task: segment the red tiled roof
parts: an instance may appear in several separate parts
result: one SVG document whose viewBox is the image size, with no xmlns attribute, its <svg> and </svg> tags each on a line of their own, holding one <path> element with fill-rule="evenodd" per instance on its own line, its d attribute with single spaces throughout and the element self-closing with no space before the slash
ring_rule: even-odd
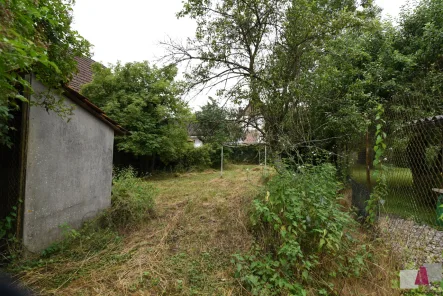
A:
<svg viewBox="0 0 443 296">
<path fill-rule="evenodd" d="M 260 142 L 259 135 L 257 131 L 247 131 L 245 140 L 242 142 L 245 144 L 256 144 Z"/>
<path fill-rule="evenodd" d="M 74 90 L 79 93 L 80 93 L 81 88 L 83 85 L 91 82 L 93 77 L 92 69 L 92 65 L 96 62 L 90 58 L 86 57 L 74 57 L 77 62 L 78 73 L 75 74 L 72 79 L 68 84 L 68 87 Z"/>
</svg>

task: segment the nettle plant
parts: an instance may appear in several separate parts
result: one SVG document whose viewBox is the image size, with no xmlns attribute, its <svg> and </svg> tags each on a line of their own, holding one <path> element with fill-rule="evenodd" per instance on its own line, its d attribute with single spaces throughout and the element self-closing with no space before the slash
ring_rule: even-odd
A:
<svg viewBox="0 0 443 296">
<path fill-rule="evenodd" d="M 366 267 L 365 262 L 369 255 L 365 245 L 357 245 L 358 241 L 353 237 L 353 232 L 358 226 L 350 214 L 344 211 L 338 202 L 338 194 L 339 184 L 336 180 L 336 170 L 331 164 L 325 164 L 320 166 L 301 167 L 296 174 L 288 172 L 274 177 L 270 182 L 265 193 L 254 201 L 253 223 L 257 238 L 256 247 L 247 255 L 235 255 L 236 274 L 254 295 L 305 295 L 310 291 L 315 290 L 319 294 L 327 295 L 334 292 L 333 278 L 342 277 L 359 276 Z"/>
</svg>

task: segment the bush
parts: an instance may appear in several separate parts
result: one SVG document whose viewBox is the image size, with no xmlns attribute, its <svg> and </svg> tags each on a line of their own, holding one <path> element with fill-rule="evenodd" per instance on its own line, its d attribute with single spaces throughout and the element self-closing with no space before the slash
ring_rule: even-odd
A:
<svg viewBox="0 0 443 296">
<path fill-rule="evenodd" d="M 341 276 L 358 276 L 365 267 L 365 260 L 368 255 L 365 246 L 357 246 L 356 241 L 352 236 L 352 231 L 357 225 L 348 212 L 343 211 L 337 200 L 337 193 L 339 186 L 335 178 L 336 172 L 332 165 L 325 164 L 317 167 L 300 167 L 298 174 L 285 173 L 275 177 L 268 183 L 266 193 L 254 200 L 254 211 L 252 217 L 255 232 L 257 236 L 257 244 L 251 253 L 245 256 L 236 255 L 237 270 L 236 274 L 255 295 L 306 295 L 308 288 L 317 290 L 318 294 L 334 293 L 334 287 L 328 279 Z"/>
<path fill-rule="evenodd" d="M 221 160 L 221 146 L 217 144 L 207 144 L 212 147 L 211 150 L 210 158 L 211 162 L 211 167 L 214 168 L 218 169 L 220 168 Z M 223 164 L 226 165 L 231 162 L 233 154 L 234 153 L 232 148 L 224 146 L 223 151 Z"/>
<path fill-rule="evenodd" d="M 110 227 L 124 227 L 136 224 L 154 215 L 154 202 L 155 188 L 143 180 L 136 177 L 136 173 L 133 168 L 122 169 L 115 172 L 112 191 L 111 206 L 103 215 L 102 220 Z"/>
<path fill-rule="evenodd" d="M 198 171 L 206 169 L 211 167 L 211 156 L 213 152 L 213 149 L 211 145 L 205 145 L 196 148 L 189 144 L 184 151 L 182 156 L 179 160 L 175 167 L 175 170 L 180 172 L 196 170 Z"/>
<path fill-rule="evenodd" d="M 180 172 L 193 171 L 201 171 L 210 168 L 220 168 L 221 156 L 221 146 L 217 144 L 213 144 L 209 143 L 197 148 L 190 145 L 184 150 L 182 156 L 176 163 L 174 167 L 176 171 Z M 224 147 L 223 152 L 224 166 L 231 162 L 238 163 L 258 163 L 258 151 L 259 147 L 255 146 L 240 146 L 235 148 L 229 147 Z"/>
<path fill-rule="evenodd" d="M 233 152 L 232 154 L 231 161 L 234 163 L 245 164 L 260 164 L 260 162 L 264 163 L 264 147 L 257 145 L 251 145 L 247 146 L 242 146 L 234 147 L 232 148 Z M 260 157 L 260 152 L 261 154 L 261 160 Z"/>
</svg>

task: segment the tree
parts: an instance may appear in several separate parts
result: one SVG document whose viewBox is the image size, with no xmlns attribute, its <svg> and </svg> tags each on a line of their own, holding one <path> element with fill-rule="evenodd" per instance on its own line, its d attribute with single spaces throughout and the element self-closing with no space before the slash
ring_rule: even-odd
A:
<svg viewBox="0 0 443 296">
<path fill-rule="evenodd" d="M 225 86 L 228 80 L 233 80 L 232 87 L 219 93 L 237 102 L 243 100 L 255 111 L 255 115 L 263 117 L 265 124 L 263 129 L 260 125 L 253 126 L 263 133 L 266 140 L 278 155 L 283 150 L 295 151 L 300 146 L 308 146 L 319 139 L 312 139 L 312 129 L 303 118 L 309 103 L 310 94 L 301 92 L 303 84 L 308 84 L 321 56 L 327 53 L 323 51 L 327 42 L 336 38 L 349 29 L 362 26 L 377 13 L 370 1 L 363 1 L 361 5 L 352 0 L 344 1 L 329 0 L 325 1 L 293 0 L 278 1 L 266 0 L 231 0 L 207 1 L 187 0 L 178 16 L 189 16 L 197 21 L 196 37 L 185 45 L 170 41 L 167 45 L 169 56 L 177 63 L 188 62 L 192 70 L 187 77 L 191 87 L 199 86 L 203 88 Z"/>
<path fill-rule="evenodd" d="M 197 135 L 200 138 L 206 143 L 216 144 L 220 145 L 226 142 L 235 142 L 243 137 L 242 127 L 237 121 L 237 112 L 235 110 L 220 106 L 217 103 L 213 98 L 209 98 L 209 102 L 201 108 L 201 111 L 195 112 L 196 121 L 195 127 Z"/>
<path fill-rule="evenodd" d="M 56 90 L 68 82 L 76 70 L 75 56 L 89 55 L 90 44 L 75 31 L 71 29 L 73 0 L 24 0 L 20 1 L 12 0 L 0 0 L 0 52 L 0 145 L 12 146 L 8 136 L 9 126 L 13 110 L 19 110 L 19 101 L 26 101 L 23 93 L 32 91 L 28 82 L 23 78 L 23 74 L 31 72 L 50 89 Z M 34 103 L 42 105 L 48 110 L 52 110 L 61 115 L 68 115 L 71 110 L 51 95 L 44 95 L 39 101 Z"/>
<path fill-rule="evenodd" d="M 343 34 L 327 43 L 325 48 L 326 54 L 321 57 L 307 85 L 306 92 L 311 94 L 310 111 L 306 116 L 311 126 L 320 127 L 315 130 L 314 139 L 330 139 L 321 145 L 337 153 L 348 145 L 355 149 L 362 148 L 358 144 L 358 138 L 362 139 L 365 131 L 375 133 L 375 105 L 382 103 L 386 111 L 384 128 L 388 135 L 388 145 L 394 152 L 388 152 L 386 157 L 397 156 L 396 161 L 409 166 L 418 195 L 421 200 L 431 204 L 435 201 L 430 188 L 441 187 L 443 180 L 440 175 L 442 150 L 438 153 L 432 163 L 427 163 L 426 151 L 441 143 L 441 133 L 429 127 L 425 127 L 414 123 L 418 120 L 441 114 L 443 110 L 443 65 L 442 60 L 443 40 L 442 36 L 443 28 L 443 2 L 436 0 L 425 0 L 412 10 L 405 9 L 400 16 L 399 25 L 395 27 L 388 23 L 383 24 L 376 19 L 363 30 L 346 30 Z"/>
<path fill-rule="evenodd" d="M 396 50 L 411 60 L 411 66 L 404 69 L 399 80 L 400 87 L 396 95 L 396 100 L 390 106 L 392 115 L 398 123 L 411 122 L 428 117 L 442 114 L 443 108 L 443 2 L 438 0 L 422 0 L 415 9 L 405 10 L 400 15 L 400 24 L 395 41 Z M 418 199 L 435 208 L 436 199 L 431 187 L 441 188 L 443 182 L 441 175 L 441 159 L 442 154 L 441 147 L 441 129 L 421 126 L 417 123 L 409 129 L 409 139 L 406 150 L 408 162 L 412 174 L 414 186 L 416 190 Z M 436 144 L 440 150 L 437 157 L 430 163 L 426 163 L 426 151 L 430 149 Z"/>
<path fill-rule="evenodd" d="M 136 62 L 123 65 L 119 63 L 111 68 L 106 68 L 96 63 L 93 68 L 94 72 L 93 81 L 82 88 L 82 93 L 104 110 L 107 114 L 129 130 L 130 134 L 116 139 L 118 149 L 139 156 L 158 156 L 166 164 L 179 158 L 187 143 L 188 136 L 186 127 L 191 115 L 189 108 L 180 98 L 181 86 L 175 79 L 178 70 L 172 66 L 168 66 L 161 68 L 150 66 L 148 62 Z"/>
</svg>

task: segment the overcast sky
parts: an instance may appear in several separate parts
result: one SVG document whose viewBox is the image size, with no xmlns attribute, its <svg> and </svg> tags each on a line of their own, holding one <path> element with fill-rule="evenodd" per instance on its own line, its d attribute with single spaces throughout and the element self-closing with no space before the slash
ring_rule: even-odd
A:
<svg viewBox="0 0 443 296">
<path fill-rule="evenodd" d="M 95 60 L 104 64 L 110 63 L 114 64 L 119 60 L 123 62 L 141 61 L 146 60 L 153 62 L 162 56 L 164 50 L 158 43 L 170 37 L 176 40 L 186 40 L 186 38 L 194 36 L 195 24 L 191 19 L 176 19 L 176 13 L 182 8 L 182 0 L 81 0 L 77 0 L 74 9 L 74 22 L 73 27 L 84 37 L 94 45 L 93 51 Z M 401 6 L 405 4 L 407 0 L 376 0 L 376 3 L 384 9 L 383 15 L 397 16 Z M 196 107 L 205 103 L 205 97 L 199 97 L 190 102 L 191 106 Z"/>
</svg>

